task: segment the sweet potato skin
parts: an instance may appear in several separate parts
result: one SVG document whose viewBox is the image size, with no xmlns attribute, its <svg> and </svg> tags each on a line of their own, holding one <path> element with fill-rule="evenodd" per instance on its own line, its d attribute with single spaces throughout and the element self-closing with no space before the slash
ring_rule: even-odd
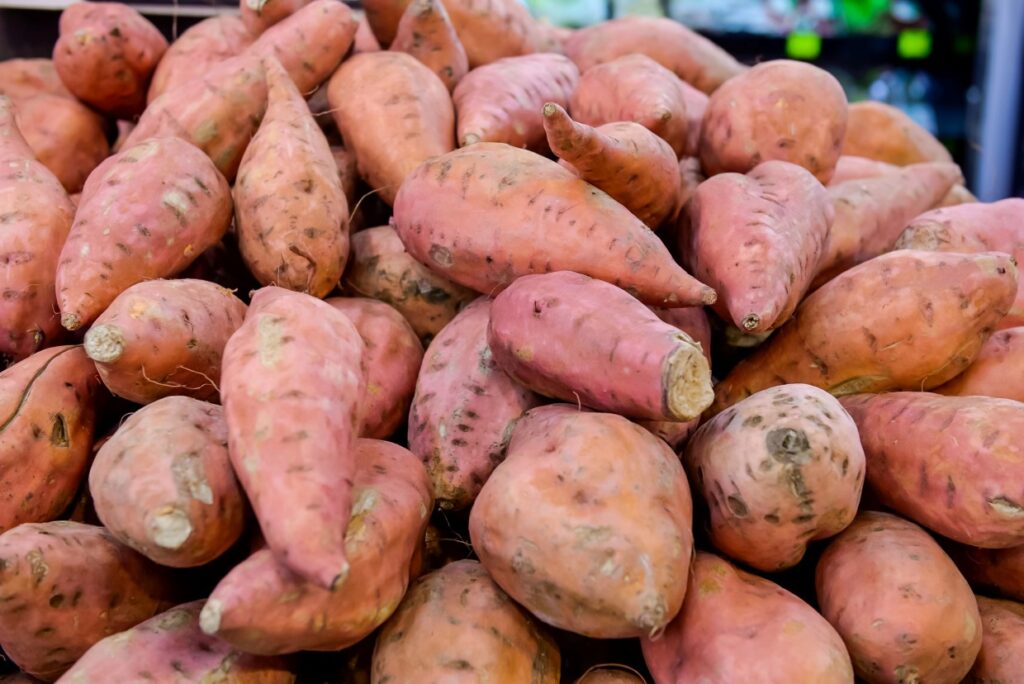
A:
<svg viewBox="0 0 1024 684">
<path fill-rule="evenodd" d="M 932 161 L 952 163 L 952 157 L 946 148 L 928 132 L 912 120 L 907 114 L 895 107 L 881 102 L 864 101 L 850 104 L 848 125 L 842 148 L 842 154 L 864 157 L 900 166 Z"/>
<path fill-rule="evenodd" d="M 74 99 L 74 97 L 60 79 L 52 59 L 42 58 L 16 58 L 0 61 L 0 93 L 8 96 L 15 100 L 42 94 L 56 95 Z"/>
<path fill-rule="evenodd" d="M 408 53 L 433 71 L 451 92 L 457 84 L 469 71 L 468 57 L 445 8 L 441 0 L 412 0 L 400 19 L 395 38 L 389 49 Z"/>
<path fill-rule="evenodd" d="M 1002 682 L 1014 682 L 1024 680 L 1024 666 L 1021 662 L 1020 655 L 1024 650 L 1024 607 L 1020 603 L 977 596 L 977 600 L 983 626 L 982 646 L 971 672 L 965 681 L 977 684 L 998 684 Z"/>
<path fill-rule="evenodd" d="M 997 331 L 984 343 L 975 361 L 963 372 L 950 381 L 934 390 L 938 394 L 954 396 L 983 396 L 1006 399 L 1024 402 L 1024 326 Z"/>
<path fill-rule="evenodd" d="M 310 0 L 241 0 L 239 4 L 240 18 L 243 25 L 251 35 L 258 36 L 274 25 L 290 16 L 310 3 Z"/>
<path fill-rule="evenodd" d="M 663 441 L 618 415 L 581 412 L 576 406 L 556 405 L 532 409 L 515 425 L 507 456 L 485 484 L 472 508 L 469 526 L 472 544 L 486 570 L 507 593 L 545 623 L 595 638 L 623 638 L 659 633 L 679 610 L 685 592 L 688 561 L 692 552 L 692 505 L 684 471 L 677 458 Z"/>
<path fill-rule="evenodd" d="M 1024 602 L 1024 545 L 1002 549 L 984 549 L 951 543 L 949 550 L 951 556 L 966 579 L 978 590 L 984 590 L 1015 601 Z"/>
<path fill-rule="evenodd" d="M 221 14 L 203 20 L 183 32 L 170 46 L 157 66 L 152 78 L 146 100 L 151 103 L 163 93 L 196 78 L 202 78 L 209 69 L 220 62 L 239 55 L 253 42 L 256 34 L 249 31 L 241 18 L 227 14 Z"/>
<path fill-rule="evenodd" d="M 575 684 L 645 684 L 643 677 L 627 666 L 621 665 L 607 665 L 589 669 L 580 678 L 576 680 Z"/>
<path fill-rule="evenodd" d="M 887 513 L 867 511 L 859 514 L 856 520 L 827 547 L 816 568 L 816 589 L 821 612 L 844 638 L 858 676 L 871 684 L 915 681 L 958 682 L 969 671 L 982 644 L 982 625 L 974 595 L 954 564 L 930 536 L 917 526 Z"/>
</svg>

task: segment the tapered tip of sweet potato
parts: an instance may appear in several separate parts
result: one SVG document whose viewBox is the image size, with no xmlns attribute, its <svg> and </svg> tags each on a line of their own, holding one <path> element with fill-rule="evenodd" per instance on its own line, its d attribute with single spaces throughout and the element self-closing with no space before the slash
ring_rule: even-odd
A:
<svg viewBox="0 0 1024 684">
<path fill-rule="evenodd" d="M 188 516 L 178 508 L 168 507 L 151 517 L 147 525 L 150 538 L 155 544 L 163 548 L 173 550 L 178 549 L 189 537 L 193 529 Z"/>
<path fill-rule="evenodd" d="M 221 601 L 217 599 L 210 599 L 204 605 L 201 611 L 199 621 L 200 627 L 203 632 L 209 635 L 216 635 L 219 631 L 223 607 Z"/>
<path fill-rule="evenodd" d="M 464 147 L 480 142 L 481 139 L 479 135 L 472 133 L 468 133 L 462 137 L 461 146 Z"/>
<path fill-rule="evenodd" d="M 547 102 L 543 107 L 542 113 L 544 117 L 549 118 L 555 116 L 559 109 L 559 106 L 555 103 Z"/>
<path fill-rule="evenodd" d="M 84 348 L 87 355 L 94 361 L 100 363 L 112 363 L 118 360 L 124 352 L 125 340 L 122 332 L 119 327 L 111 325 L 96 325 L 86 333 L 84 340 Z M 62 316 L 62 324 L 69 329 L 75 329 L 69 327 Z"/>
<path fill-rule="evenodd" d="M 673 115 L 671 110 L 667 109 L 660 109 L 655 112 L 655 119 L 662 122 L 670 121 Z"/>
<path fill-rule="evenodd" d="M 717 292 L 712 288 L 706 285 L 701 292 L 701 300 L 703 304 L 709 306 L 715 304 L 717 300 Z"/>
<path fill-rule="evenodd" d="M 70 331 L 77 330 L 81 325 L 81 320 L 78 315 L 70 313 L 66 313 L 61 315 L 61 326 Z"/>
<path fill-rule="evenodd" d="M 686 336 L 681 334 L 678 338 L 682 343 L 670 357 L 665 372 L 666 406 L 674 421 L 684 422 L 700 416 L 702 412 L 710 406 L 714 399 L 710 367 L 700 347 Z"/>
<path fill-rule="evenodd" d="M 749 314 L 742 319 L 741 324 L 745 331 L 751 331 L 756 329 L 760 325 L 761 319 L 757 314 Z"/>
</svg>

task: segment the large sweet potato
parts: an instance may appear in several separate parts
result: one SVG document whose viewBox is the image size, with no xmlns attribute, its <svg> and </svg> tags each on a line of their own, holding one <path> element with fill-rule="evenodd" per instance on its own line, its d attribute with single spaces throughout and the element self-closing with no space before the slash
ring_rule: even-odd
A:
<svg viewBox="0 0 1024 684">
<path fill-rule="evenodd" d="M 310 3 L 310 0 L 240 0 L 239 5 L 241 23 L 251 35 L 258 36 L 272 26 L 285 19 Z"/>
<path fill-rule="evenodd" d="M 74 97 L 61 80 L 51 59 L 41 58 L 17 58 L 0 61 L 0 93 L 16 100 L 41 94 L 55 95 L 73 99 Z"/>
<path fill-rule="evenodd" d="M 975 361 L 963 372 L 947 383 L 933 390 L 940 394 L 958 396 L 984 396 L 1014 400 L 1024 402 L 1024 327 L 1016 327 L 998 331 L 989 338 L 982 347 Z"/>
<path fill-rule="evenodd" d="M 1024 603 L 1024 545 L 1002 549 L 981 549 L 964 545 L 951 544 L 949 550 L 951 556 L 964 576 L 976 589 L 994 593 Z"/>
<path fill-rule="evenodd" d="M 191 80 L 204 77 L 211 68 L 219 63 L 242 53 L 254 40 L 255 34 L 249 32 L 240 17 L 228 14 L 220 14 L 203 20 L 183 32 L 169 47 L 154 72 L 147 96 L 148 102 L 152 102 L 163 93 Z M 276 3 L 281 0 L 272 0 Z"/>
<path fill-rule="evenodd" d="M 900 166 L 932 161 L 952 163 L 952 156 L 938 140 L 898 108 L 881 102 L 866 101 L 850 104 L 847 130 L 842 148 L 842 154 L 864 157 Z"/>
<path fill-rule="evenodd" d="M 982 622 L 982 646 L 971 672 L 964 681 L 973 684 L 997 684 L 1024 681 L 1024 663 L 1021 659 L 1021 655 L 1024 651 L 1024 605 L 1014 602 L 977 596 L 977 601 Z"/>
<path fill-rule="evenodd" d="M 468 57 L 445 8 L 441 0 L 412 0 L 406 9 L 399 23 L 395 39 L 389 48 L 410 54 L 434 72 L 451 92 L 456 85 L 469 71 Z"/>
</svg>

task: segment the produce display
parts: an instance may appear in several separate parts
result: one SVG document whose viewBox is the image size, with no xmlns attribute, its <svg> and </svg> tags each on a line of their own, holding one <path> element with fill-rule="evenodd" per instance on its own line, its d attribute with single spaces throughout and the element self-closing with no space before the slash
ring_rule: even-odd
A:
<svg viewBox="0 0 1024 684">
<path fill-rule="evenodd" d="M 63 12 L 52 58 L 0 61 L 0 415 L 0 682 L 351 684 L 1024 684 L 1024 282 L 1024 199 L 978 202 L 946 147 L 897 108 L 849 100 L 832 73 L 803 61 L 743 63 L 679 22 L 630 16 L 571 31 L 535 19 L 520 0 L 364 0 L 356 11 L 340 0 L 241 0 L 238 11 L 203 20 L 169 41 L 142 13 L 116 2 L 75 3 Z"/>
</svg>

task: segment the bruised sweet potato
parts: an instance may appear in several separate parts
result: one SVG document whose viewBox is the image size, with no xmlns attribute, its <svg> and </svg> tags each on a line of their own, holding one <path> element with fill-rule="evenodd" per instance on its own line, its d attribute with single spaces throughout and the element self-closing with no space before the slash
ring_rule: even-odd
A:
<svg viewBox="0 0 1024 684">
<path fill-rule="evenodd" d="M 482 297 L 467 307 L 443 328 L 428 348 L 416 382 L 416 391 L 410 411 L 408 438 L 409 447 L 426 465 L 436 501 L 442 510 L 464 509 L 470 505 L 496 465 L 502 461 L 514 424 L 524 412 L 540 403 L 539 397 L 513 380 L 497 366 L 487 339 L 487 331 L 492 305 L 491 300 Z"/>
<path fill-rule="evenodd" d="M 285 19 L 310 3 L 310 0 L 241 0 L 239 6 L 241 21 L 248 32 L 254 36 L 258 36 L 272 26 Z"/>
<path fill-rule="evenodd" d="M 169 47 L 154 72 L 147 96 L 148 102 L 152 102 L 163 93 L 191 80 L 203 77 L 214 65 L 242 53 L 254 41 L 255 35 L 248 31 L 242 19 L 235 15 L 221 14 L 203 20 L 183 32 Z M 270 0 L 275 3 L 282 0 Z"/>
<path fill-rule="evenodd" d="M 692 545 L 692 510 L 688 485 L 680 461 L 664 442 L 619 415 L 581 412 L 576 406 L 556 405 L 532 409 L 515 425 L 506 458 L 485 483 L 471 511 L 469 526 L 472 544 L 486 570 L 509 595 L 546 623 L 594 638 L 621 638 L 659 634 L 679 610 L 683 600 Z"/>
<path fill-rule="evenodd" d="M 717 412 L 764 388 L 787 383 L 804 383 L 820 387 L 837 396 L 902 389 L 925 390 L 940 386 L 968 367 L 1007 310 L 1017 289 L 1017 268 L 1006 254 L 945 254 L 907 250 L 882 255 L 842 273 L 805 299 L 790 321 L 742 362 L 716 387 L 716 399 L 711 411 Z"/>
<path fill-rule="evenodd" d="M 574 684 L 646 684 L 646 680 L 632 668 L 624 665 L 610 664 L 589 668 Z"/>
<path fill-rule="evenodd" d="M 933 161 L 938 162 L 953 162 L 950 153 L 938 140 L 897 107 L 880 102 L 865 101 L 850 104 L 848 124 L 842 148 L 842 154 L 877 160 L 900 166 Z"/>
<path fill-rule="evenodd" d="M 344 530 L 350 514 L 352 478 L 355 468 L 355 443 L 361 424 L 360 408 L 366 384 L 363 366 L 364 344 L 355 327 L 343 313 L 314 297 L 268 286 L 254 293 L 245 321 L 228 342 L 223 356 L 221 397 L 229 430 L 229 447 L 232 463 L 253 507 L 265 539 L 279 561 L 304 578 L 327 589 L 342 585 L 350 567 L 345 557 Z"/>
<path fill-rule="evenodd" d="M 990 591 L 1018 602 L 1024 602 L 1024 545 L 1001 549 L 984 549 L 951 543 L 949 550 L 951 556 L 966 579 L 978 590 Z"/>
<path fill-rule="evenodd" d="M 1019 656 L 1024 652 L 1024 605 L 1012 601 L 998 600 L 976 596 L 983 627 L 982 646 L 974 665 L 964 682 L 971 684 L 997 684 L 1024 681 L 1024 664 Z"/>
<path fill-rule="evenodd" d="M 974 595 L 954 564 L 933 539 L 919 527 L 888 513 L 865 511 L 830 544 L 816 566 L 816 587 L 820 610 L 841 635 L 849 651 L 857 675 L 870 684 L 920 682 L 959 682 L 971 668 L 982 642 L 982 625 Z"/>
<path fill-rule="evenodd" d="M 643 639 L 642 646 L 645 661 L 657 684 L 687 684 L 693 682 L 802 682 L 820 684 L 853 684 L 853 670 L 849 655 L 837 631 L 809 605 L 773 582 L 743 571 L 713 554 L 698 551 L 691 569 L 683 608 L 658 639 Z"/>
<path fill-rule="evenodd" d="M 403 14 L 390 49 L 409 53 L 434 72 L 451 92 L 456 85 L 469 71 L 468 57 L 441 0 L 412 0 Z"/>
<path fill-rule="evenodd" d="M 975 361 L 963 372 L 947 383 L 935 389 L 936 393 L 955 396 L 983 396 L 1008 399 L 1024 402 L 1024 326 L 997 331 L 989 338 L 982 347 Z"/>
<path fill-rule="evenodd" d="M 697 281 L 676 264 L 660 239 L 624 207 L 558 164 L 531 152 L 496 143 L 479 143 L 423 162 L 403 183 L 395 202 L 394 224 L 408 252 L 439 274 L 482 293 L 495 294 L 521 275 L 569 269 L 616 284 L 648 304 L 673 307 L 714 303 L 715 291 Z"/>
<path fill-rule="evenodd" d="M 366 637 L 392 614 L 400 602 L 410 580 L 410 565 L 414 552 L 421 544 L 432 506 L 429 482 L 421 464 L 409 451 L 395 444 L 362 438 L 356 442 L 357 467 L 353 485 L 353 512 L 345 533 L 345 547 L 351 570 L 346 582 L 332 592 L 301 579 L 275 560 L 269 550 L 260 550 L 235 567 L 215 588 L 200 618 L 203 630 L 246 652 L 269 655 L 305 650 L 333 651 L 347 647 Z"/>
</svg>

